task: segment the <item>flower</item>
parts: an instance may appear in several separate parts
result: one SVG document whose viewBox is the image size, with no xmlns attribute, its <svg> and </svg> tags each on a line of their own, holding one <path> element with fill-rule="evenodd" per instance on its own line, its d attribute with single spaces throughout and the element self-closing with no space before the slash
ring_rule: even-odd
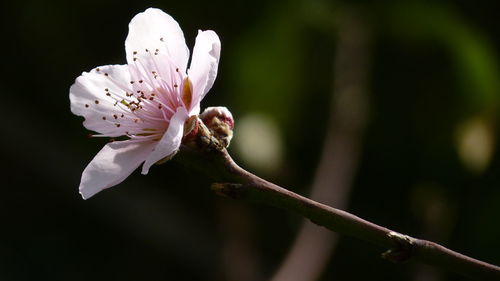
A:
<svg viewBox="0 0 500 281">
<path fill-rule="evenodd" d="M 85 118 L 83 124 L 87 129 L 97 132 L 96 136 L 109 137 L 123 139 L 110 142 L 103 147 L 83 171 L 79 190 L 82 197 L 86 199 L 106 188 L 119 184 L 143 163 L 142 174 L 146 174 L 154 163 L 174 155 L 181 145 L 185 121 L 191 116 L 199 114 L 201 101 L 212 86 L 216 77 L 220 52 L 220 41 L 216 33 L 210 30 L 198 31 L 189 69 L 187 69 L 189 50 L 186 45 L 183 33 L 178 24 L 173 18 L 159 9 L 151 8 L 136 15 L 129 24 L 129 32 L 125 42 L 127 64 L 101 66 L 80 75 L 70 89 L 71 112 Z"/>
</svg>

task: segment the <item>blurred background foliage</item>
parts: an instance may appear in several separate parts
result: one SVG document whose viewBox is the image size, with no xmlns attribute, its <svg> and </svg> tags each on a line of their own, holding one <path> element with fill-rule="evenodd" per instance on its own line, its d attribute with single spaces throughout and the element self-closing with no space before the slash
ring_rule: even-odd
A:
<svg viewBox="0 0 500 281">
<path fill-rule="evenodd" d="M 268 280 L 283 260 L 301 223 L 301 217 L 268 207 L 234 202 L 210 193 L 208 179 L 173 161 L 153 168 L 147 177 L 135 173 L 123 183 L 86 201 L 80 198 L 77 190 L 82 170 L 106 141 L 88 138 L 80 119 L 69 112 L 68 89 L 77 76 L 99 65 L 125 63 L 124 44 L 130 18 L 150 6 L 162 8 L 179 22 L 191 48 L 198 29 L 213 29 L 220 35 L 223 49 L 217 82 L 201 106 L 225 105 L 231 109 L 236 120 L 236 135 L 230 151 L 242 166 L 294 191 L 308 195 L 328 126 L 331 104 L 335 99 L 333 81 L 338 74 L 333 68 L 338 42 L 338 19 L 346 10 L 355 11 L 363 22 L 370 39 L 367 99 L 369 109 L 361 153 L 347 209 L 359 216 L 399 231 L 438 242 L 474 257 L 500 265 L 500 213 L 498 115 L 500 96 L 500 33 L 497 2 L 493 1 L 261 1 L 55 1 L 3 1 L 1 7 L 2 61 L 1 65 L 3 129 L 1 141 L 3 163 L 2 178 L 0 249 L 0 280 Z M 411 263 L 394 265 L 378 258 L 382 249 L 342 236 L 324 271 L 320 280 L 463 280 L 458 276 Z"/>
</svg>

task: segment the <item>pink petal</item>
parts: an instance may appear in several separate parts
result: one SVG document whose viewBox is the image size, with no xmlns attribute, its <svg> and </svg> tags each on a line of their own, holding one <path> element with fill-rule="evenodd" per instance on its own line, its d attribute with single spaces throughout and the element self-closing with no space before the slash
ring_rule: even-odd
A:
<svg viewBox="0 0 500 281">
<path fill-rule="evenodd" d="M 172 117 L 168 128 L 166 132 L 153 151 L 146 160 L 142 168 L 142 174 L 147 174 L 150 168 L 153 164 L 174 153 L 179 149 L 182 140 L 184 124 L 188 117 L 188 114 L 184 107 L 179 107 L 176 112 Z"/>
<path fill-rule="evenodd" d="M 137 14 L 131 21 L 129 25 L 129 32 L 125 42 L 126 49 L 127 61 L 130 65 L 134 64 L 134 56 L 138 59 L 148 71 L 160 71 L 154 66 L 160 64 L 173 64 L 173 69 L 177 68 L 184 73 L 186 69 L 189 56 L 189 50 L 186 45 L 183 33 L 178 24 L 171 16 L 156 8 L 149 8 L 144 12 Z M 166 58 L 170 61 L 161 61 L 155 62 L 155 53 L 161 54 L 163 58 Z"/>
<path fill-rule="evenodd" d="M 189 78 L 193 85 L 193 104 L 191 112 L 190 110 L 190 115 L 197 114 L 199 113 L 199 104 L 208 91 L 210 90 L 216 78 L 217 74 L 221 45 L 219 38 L 216 33 L 210 30 L 206 31 L 199 30 L 194 47 L 192 59 L 188 73 Z"/>
<path fill-rule="evenodd" d="M 117 141 L 106 144 L 88 165 L 83 172 L 79 189 L 83 198 L 87 199 L 102 190 L 118 184 L 131 174 L 148 156 L 156 143 L 152 142 L 131 143 L 127 141 Z"/>
<path fill-rule="evenodd" d="M 124 135 L 126 130 L 130 130 L 130 126 L 137 126 L 134 122 L 135 117 L 120 101 L 129 99 L 126 95 L 127 92 L 131 93 L 133 90 L 130 85 L 130 76 L 127 65 L 110 65 L 96 68 L 89 72 L 85 72 L 77 78 L 75 82 L 70 89 L 70 95 L 71 111 L 76 115 L 82 116 L 86 119 L 83 124 L 87 129 L 112 137 Z"/>
</svg>

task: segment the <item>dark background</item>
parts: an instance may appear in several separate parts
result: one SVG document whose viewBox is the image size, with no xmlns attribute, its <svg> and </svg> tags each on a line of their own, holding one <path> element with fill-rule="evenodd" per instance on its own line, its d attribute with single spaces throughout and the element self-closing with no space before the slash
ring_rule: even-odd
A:
<svg viewBox="0 0 500 281">
<path fill-rule="evenodd" d="M 159 7 L 179 21 L 191 49 L 198 29 L 213 29 L 220 37 L 223 46 L 217 81 L 201 106 L 225 105 L 232 111 L 236 121 L 236 136 L 229 152 L 245 167 L 300 194 L 308 195 L 327 128 L 330 105 L 336 94 L 331 87 L 336 75 L 333 66 L 338 42 L 336 20 L 346 9 L 358 11 L 370 37 L 367 99 L 369 112 L 362 139 L 363 145 L 347 209 L 356 215 L 404 233 L 436 241 L 465 254 L 500 265 L 500 156 L 498 152 L 498 107 L 500 99 L 500 23 L 496 1 L 423 1 L 417 2 L 385 1 L 245 1 L 31 1 L 4 1 L 1 5 L 1 98 L 2 134 L 0 139 L 2 163 L 0 206 L 0 280 L 229 280 L 234 269 L 239 280 L 268 280 L 281 263 L 301 223 L 301 217 L 274 208 L 231 201 L 210 192 L 208 179 L 172 161 L 152 168 L 148 177 L 135 173 L 120 185 L 105 191 L 86 201 L 81 199 L 77 190 L 82 170 L 106 141 L 88 138 L 81 119 L 69 111 L 69 88 L 78 75 L 100 65 L 125 63 L 124 44 L 130 18 L 149 7 Z M 416 280 L 420 267 L 413 263 L 395 265 L 378 258 L 383 249 L 343 236 L 325 269 L 322 280 Z M 258 126 L 270 125 L 264 133 L 275 144 L 268 154 L 275 158 L 265 168 L 242 151 L 265 151 L 266 143 L 238 141 L 238 120 Z M 437 271 L 434 280 L 463 280 L 458 276 Z M 461 146 L 467 138 L 472 139 L 472 146 Z"/>
</svg>

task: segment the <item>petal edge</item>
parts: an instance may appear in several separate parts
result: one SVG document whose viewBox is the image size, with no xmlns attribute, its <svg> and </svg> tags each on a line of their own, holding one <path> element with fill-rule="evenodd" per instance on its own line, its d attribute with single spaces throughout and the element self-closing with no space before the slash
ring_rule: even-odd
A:
<svg viewBox="0 0 500 281">
<path fill-rule="evenodd" d="M 171 16 L 159 9 L 155 8 L 149 8 L 143 12 L 136 15 L 129 23 L 129 32 L 125 42 L 127 61 L 129 64 L 133 64 L 133 59 L 135 55 L 142 57 L 144 62 L 151 61 L 151 52 L 157 52 L 168 55 L 172 63 L 185 72 L 189 56 L 189 50 L 185 42 L 184 35 L 179 25 Z"/>
<path fill-rule="evenodd" d="M 80 193 L 84 199 L 88 199 L 100 191 L 118 184 L 126 178 L 147 158 L 154 146 L 153 142 L 135 143 L 131 143 L 127 141 L 116 141 L 107 144 L 102 148 L 88 165 L 83 172 L 79 189 Z"/>
<path fill-rule="evenodd" d="M 190 114 L 199 114 L 199 104 L 204 97 L 213 85 L 217 75 L 221 46 L 220 40 L 217 34 L 211 30 L 203 31 L 199 30 L 198 33 L 193 51 L 192 60 L 188 71 L 188 75 L 193 84 L 193 105 Z"/>
</svg>

